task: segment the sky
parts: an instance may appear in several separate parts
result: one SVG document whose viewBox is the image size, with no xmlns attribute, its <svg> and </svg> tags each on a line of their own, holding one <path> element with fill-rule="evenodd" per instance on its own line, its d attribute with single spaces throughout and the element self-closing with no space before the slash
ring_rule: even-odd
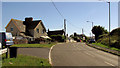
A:
<svg viewBox="0 0 120 68">
<path fill-rule="evenodd" d="M 75 32 L 79 34 L 83 33 L 82 32 L 82 27 L 85 35 L 90 36 L 91 31 L 92 27 L 92 24 L 90 23 L 93 22 L 95 27 L 95 25 L 97 25 L 103 26 L 103 27 L 108 30 L 108 26 L 109 20 L 108 15 L 109 17 L 108 12 L 109 8 L 108 7 L 108 3 L 104 2 L 54 2 L 57 8 L 63 16 L 63 17 L 60 15 L 53 5 L 52 2 L 2 2 L 2 31 L 5 31 L 5 27 L 9 22 L 12 18 L 15 19 L 24 21 L 25 17 L 33 17 L 33 20 L 42 20 L 44 25 L 45 25 L 46 29 L 53 30 L 63 29 L 64 25 L 64 17 L 66 20 L 67 30 L 67 34 L 70 35 L 74 33 Z M 112 30 L 118 27 L 118 2 L 111 2 L 111 30 Z M 85 21 L 91 21 L 91 22 L 87 22 Z"/>
</svg>

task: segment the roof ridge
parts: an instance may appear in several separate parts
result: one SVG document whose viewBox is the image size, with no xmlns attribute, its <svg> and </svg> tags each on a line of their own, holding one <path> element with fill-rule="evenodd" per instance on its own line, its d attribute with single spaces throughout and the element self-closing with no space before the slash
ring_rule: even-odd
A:
<svg viewBox="0 0 120 68">
<path fill-rule="evenodd" d="M 42 21 L 40 20 L 32 20 L 35 21 Z"/>
<path fill-rule="evenodd" d="M 12 20 L 20 21 L 24 22 L 21 20 L 13 19 L 12 17 Z"/>
</svg>

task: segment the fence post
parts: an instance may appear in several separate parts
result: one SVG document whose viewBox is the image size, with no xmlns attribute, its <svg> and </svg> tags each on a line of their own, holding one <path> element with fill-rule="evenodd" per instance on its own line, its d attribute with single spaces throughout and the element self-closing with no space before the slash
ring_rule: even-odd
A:
<svg viewBox="0 0 120 68">
<path fill-rule="evenodd" d="M 6 58 L 8 58 L 8 45 L 7 47 Z"/>
</svg>

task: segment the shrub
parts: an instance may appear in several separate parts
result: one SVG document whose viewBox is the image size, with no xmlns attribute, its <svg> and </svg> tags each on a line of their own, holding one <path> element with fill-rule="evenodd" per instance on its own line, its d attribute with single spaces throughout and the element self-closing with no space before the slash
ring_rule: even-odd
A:
<svg viewBox="0 0 120 68">
<path fill-rule="evenodd" d="M 115 32 L 118 30 L 115 31 L 114 29 L 110 34 L 110 47 L 112 47 L 119 48 L 120 50 L 120 42 L 119 39 L 120 41 L 120 36 L 118 36 L 118 32 Z M 100 35 L 98 40 L 96 41 L 99 43 L 109 46 L 109 36 L 106 34 L 102 35 Z"/>
<path fill-rule="evenodd" d="M 27 44 L 28 42 L 28 40 L 26 39 L 13 39 L 15 45 L 16 44 Z"/>
<path fill-rule="evenodd" d="M 53 40 L 52 41 L 64 42 L 65 38 L 63 35 L 52 35 L 49 37 Z"/>
</svg>

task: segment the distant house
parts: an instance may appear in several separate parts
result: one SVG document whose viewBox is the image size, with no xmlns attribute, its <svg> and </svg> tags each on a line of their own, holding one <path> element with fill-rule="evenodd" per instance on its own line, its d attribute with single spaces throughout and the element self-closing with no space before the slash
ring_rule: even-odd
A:
<svg viewBox="0 0 120 68">
<path fill-rule="evenodd" d="M 48 35 L 52 40 L 51 41 L 64 42 L 65 40 L 65 34 L 64 30 L 59 30 L 49 31 L 49 28 L 47 33 Z"/>
<path fill-rule="evenodd" d="M 10 21 L 5 28 L 6 28 L 6 32 L 11 32 L 14 37 L 20 36 L 30 38 L 30 37 L 35 38 L 40 38 L 42 36 L 46 36 L 47 35 L 45 27 L 43 24 L 44 23 L 40 20 L 33 20 L 33 18 L 31 17 L 29 18 L 25 18 L 25 21 L 18 20 L 14 19 L 11 19 Z"/>
<path fill-rule="evenodd" d="M 64 33 L 65 33 L 63 29 L 61 30 L 59 30 L 49 31 L 49 28 L 47 34 L 49 35 L 47 36 L 56 35 L 64 35 Z"/>
</svg>

